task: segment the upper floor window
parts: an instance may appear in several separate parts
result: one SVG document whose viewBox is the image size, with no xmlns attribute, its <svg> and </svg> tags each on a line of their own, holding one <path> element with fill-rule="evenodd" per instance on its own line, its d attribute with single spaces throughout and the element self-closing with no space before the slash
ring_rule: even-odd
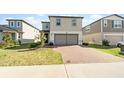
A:
<svg viewBox="0 0 124 93">
<path fill-rule="evenodd" d="M 48 25 L 46 25 L 46 28 L 48 28 Z"/>
<path fill-rule="evenodd" d="M 17 27 L 21 27 L 21 22 L 19 21 L 17 21 L 16 25 Z"/>
<path fill-rule="evenodd" d="M 76 19 L 73 19 L 72 22 L 72 26 L 76 26 L 77 24 L 76 23 Z"/>
<path fill-rule="evenodd" d="M 56 19 L 56 25 L 59 26 L 61 25 L 61 19 Z"/>
<path fill-rule="evenodd" d="M 14 27 L 14 22 L 12 20 L 10 23 L 10 27 Z"/>
<path fill-rule="evenodd" d="M 113 20 L 113 27 L 116 28 L 122 28 L 122 21 L 120 20 Z"/>
<path fill-rule="evenodd" d="M 104 20 L 104 27 L 107 27 L 107 20 Z"/>
</svg>

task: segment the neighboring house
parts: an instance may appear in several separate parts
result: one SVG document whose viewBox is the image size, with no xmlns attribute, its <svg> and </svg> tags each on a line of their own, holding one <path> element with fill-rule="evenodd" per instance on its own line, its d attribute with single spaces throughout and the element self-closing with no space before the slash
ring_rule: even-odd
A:
<svg viewBox="0 0 124 93">
<path fill-rule="evenodd" d="M 10 37 L 14 40 L 21 39 L 21 36 L 22 32 L 15 29 L 11 28 L 7 25 L 0 25 L 0 42 L 3 42 L 3 36 L 6 34 L 10 35 Z M 19 36 L 20 36 L 20 37 L 19 38 Z"/>
<path fill-rule="evenodd" d="M 82 44 L 82 19 L 83 17 L 67 16 L 49 16 L 49 18 L 50 22 L 42 22 L 42 31 L 46 32 L 45 31 L 48 33 L 48 42 L 52 42 L 56 45 L 71 45 L 80 44 L 78 45 Z"/>
<path fill-rule="evenodd" d="M 118 41 L 124 41 L 124 18 L 116 14 L 115 14 L 108 16 L 98 20 L 92 23 L 87 26 L 86 25 L 83 29 L 83 42 L 90 43 L 98 44 L 102 44 L 102 40 L 108 40 L 110 43 L 110 45 L 116 45 Z"/>
<path fill-rule="evenodd" d="M 21 43 L 30 43 L 35 42 L 39 40 L 38 38 L 40 34 L 40 32 L 38 31 L 41 31 L 32 25 L 23 20 L 17 19 L 7 19 L 8 23 L 8 25 L 1 25 L 0 28 L 0 40 L 2 43 L 2 39 L 4 35 L 5 34 L 9 34 L 12 38 L 14 40 L 21 40 Z"/>
</svg>

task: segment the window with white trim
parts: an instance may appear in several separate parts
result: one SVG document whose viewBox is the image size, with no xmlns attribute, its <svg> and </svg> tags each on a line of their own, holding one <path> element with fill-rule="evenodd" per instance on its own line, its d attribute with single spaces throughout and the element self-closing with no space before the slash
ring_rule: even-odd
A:
<svg viewBox="0 0 124 93">
<path fill-rule="evenodd" d="M 122 28 L 122 21 L 120 20 L 113 20 L 113 27 L 116 28 Z"/>
<path fill-rule="evenodd" d="M 77 24 L 76 23 L 76 19 L 73 19 L 72 22 L 72 26 L 76 26 Z"/>
<path fill-rule="evenodd" d="M 59 26 L 61 25 L 61 19 L 56 19 L 56 25 Z"/>
<path fill-rule="evenodd" d="M 17 21 L 16 24 L 17 27 L 21 27 L 21 22 L 19 21 Z"/>
<path fill-rule="evenodd" d="M 14 27 L 14 21 L 11 21 L 10 23 L 10 27 Z"/>
<path fill-rule="evenodd" d="M 107 27 L 107 20 L 104 20 L 104 27 Z"/>
</svg>

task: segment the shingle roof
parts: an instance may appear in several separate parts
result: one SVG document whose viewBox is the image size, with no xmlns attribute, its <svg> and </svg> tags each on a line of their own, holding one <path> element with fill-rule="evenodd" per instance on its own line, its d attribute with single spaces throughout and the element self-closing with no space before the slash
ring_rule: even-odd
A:
<svg viewBox="0 0 124 93">
<path fill-rule="evenodd" d="M 0 30 L 7 31 L 17 31 L 18 33 L 18 30 L 8 27 L 8 25 L 0 25 Z"/>
</svg>

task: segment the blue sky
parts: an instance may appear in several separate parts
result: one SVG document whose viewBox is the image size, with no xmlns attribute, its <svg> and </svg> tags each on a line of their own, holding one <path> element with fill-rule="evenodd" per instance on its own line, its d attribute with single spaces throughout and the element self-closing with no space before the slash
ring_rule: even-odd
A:
<svg viewBox="0 0 124 93">
<path fill-rule="evenodd" d="M 80 16 L 84 17 L 83 22 L 83 26 L 87 25 L 105 16 L 112 15 L 110 14 L 67 14 L 69 15 L 63 14 L 0 14 L 0 24 L 7 24 L 6 18 L 7 19 L 15 18 L 18 19 L 22 19 L 26 21 L 40 29 L 42 28 L 41 21 L 49 21 L 48 16 L 49 15 L 60 15 L 61 16 L 63 15 L 66 16 L 64 15 L 69 16 Z M 124 16 L 123 14 L 119 14 L 122 16 Z"/>
</svg>

